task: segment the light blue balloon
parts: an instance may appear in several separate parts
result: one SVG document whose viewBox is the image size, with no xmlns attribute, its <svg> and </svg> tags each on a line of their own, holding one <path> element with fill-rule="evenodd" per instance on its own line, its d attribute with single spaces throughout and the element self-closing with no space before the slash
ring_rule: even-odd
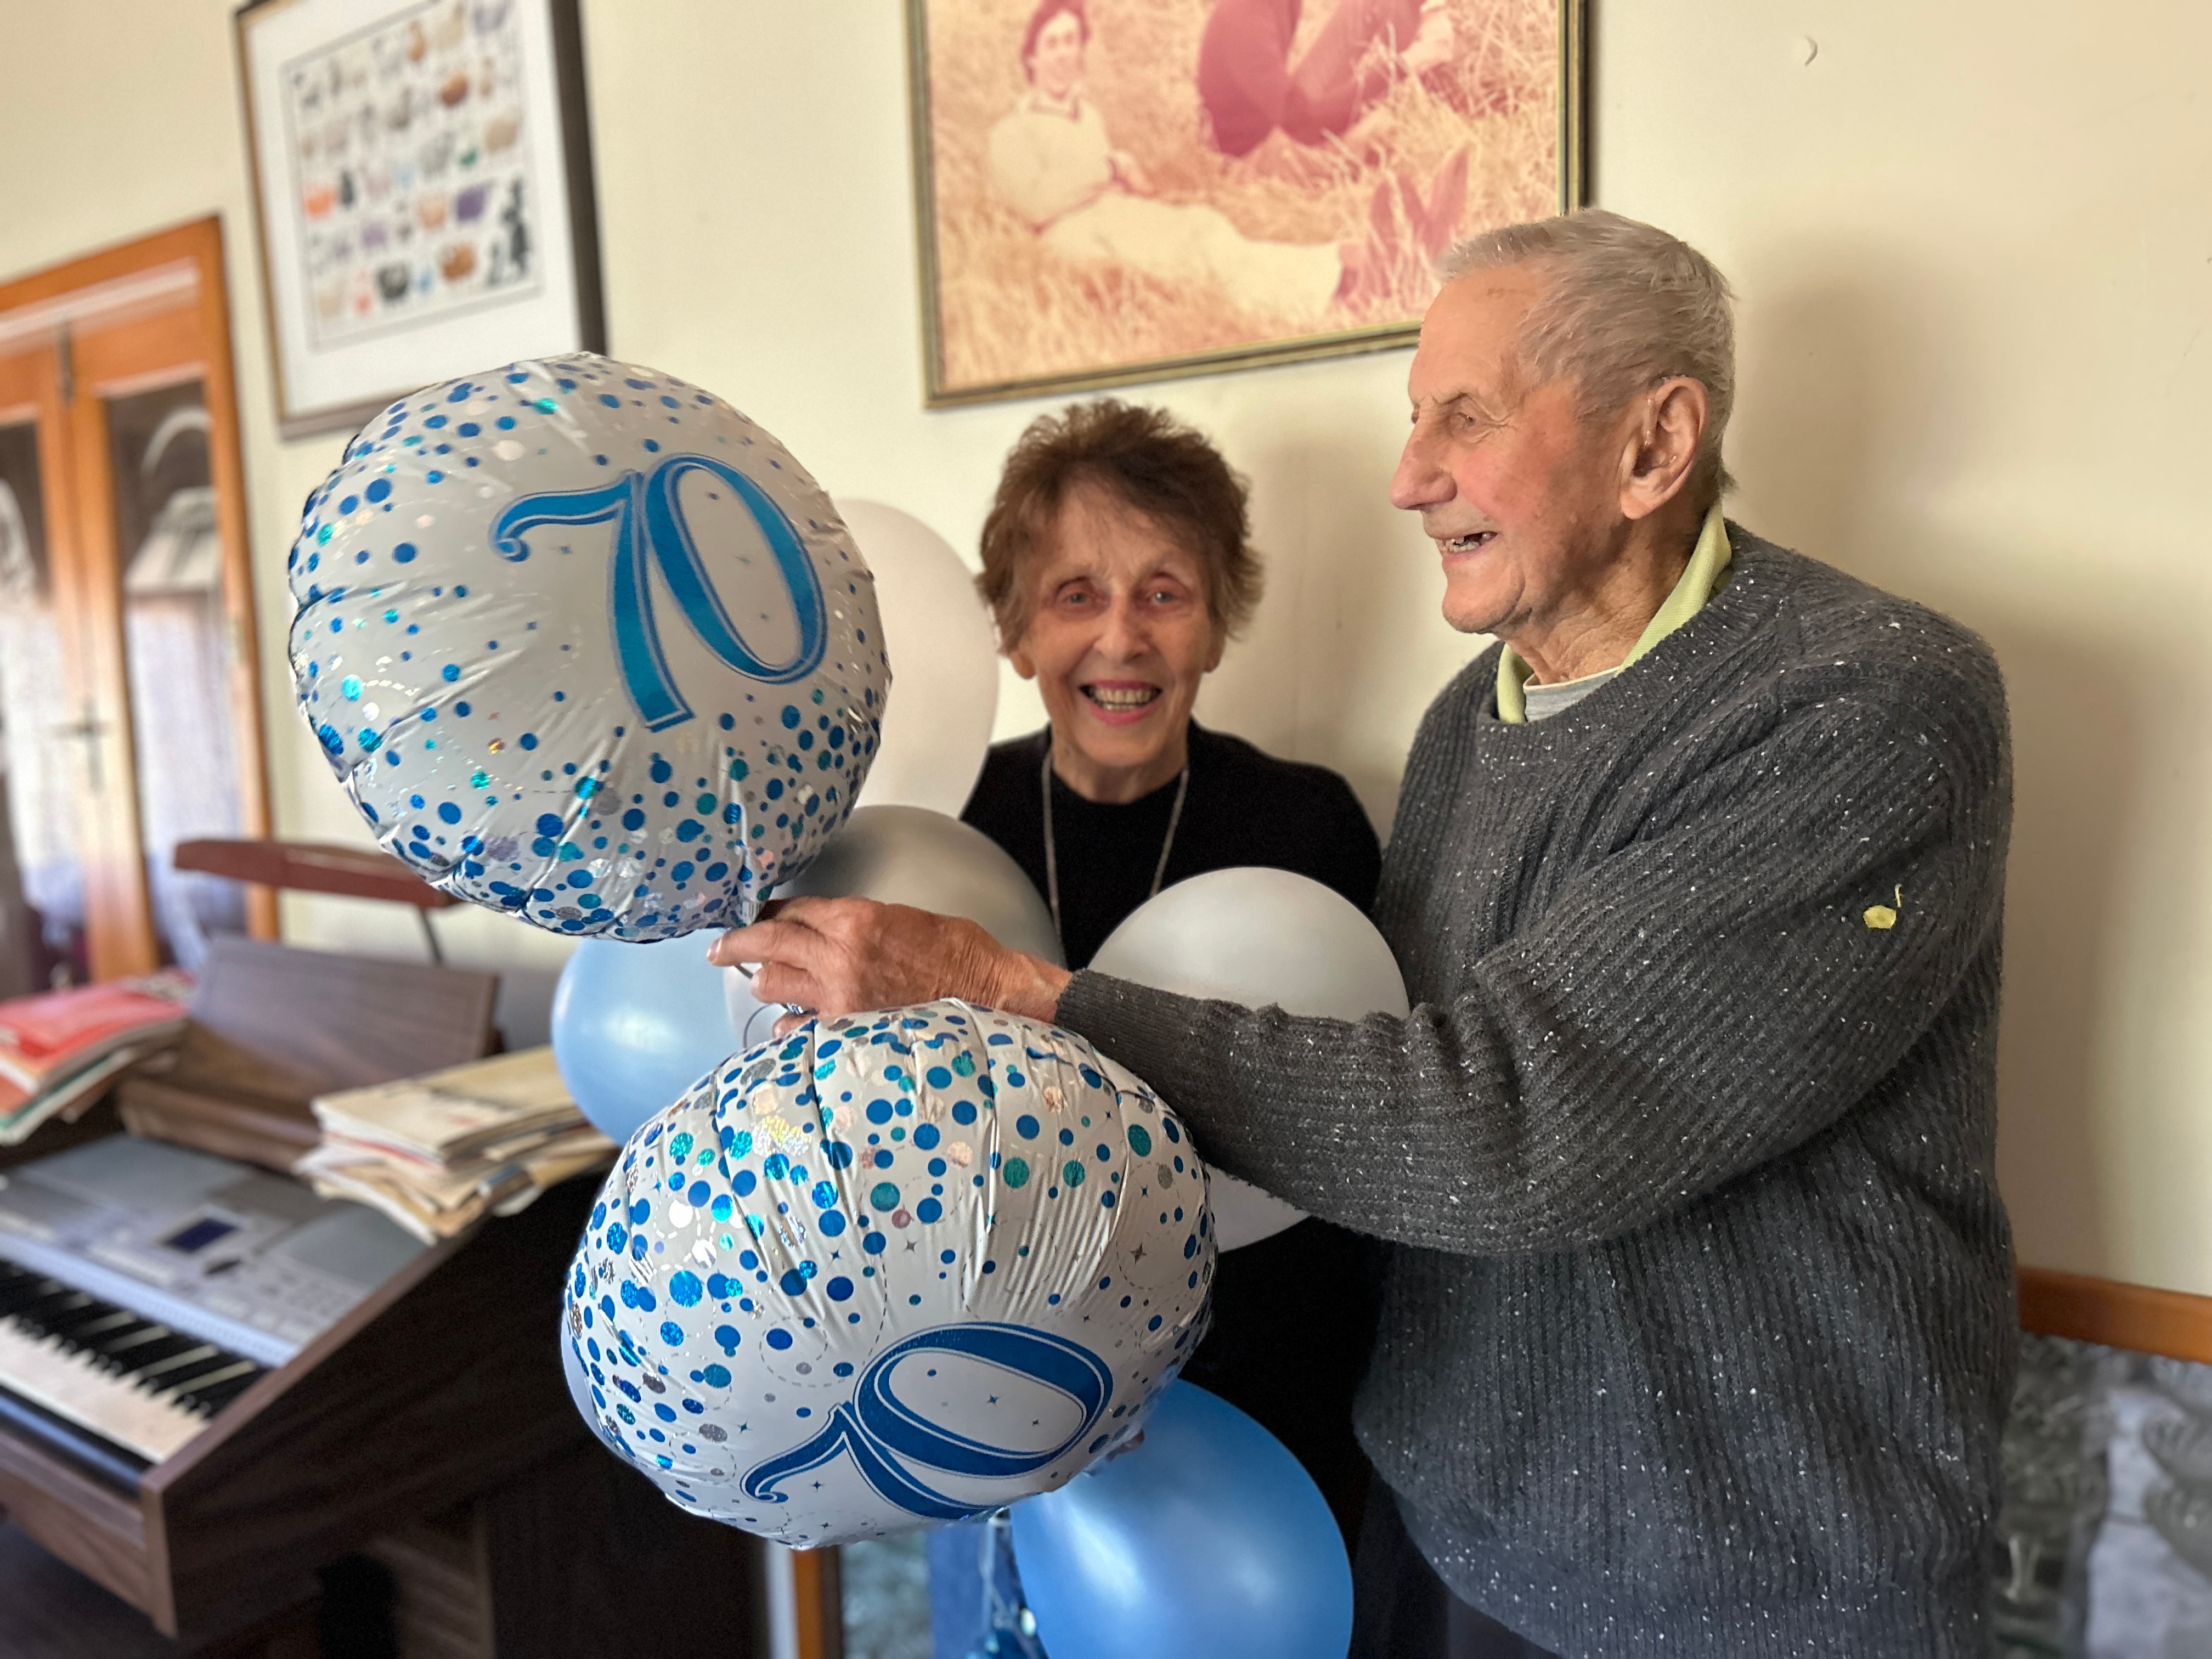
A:
<svg viewBox="0 0 2212 1659">
<path fill-rule="evenodd" d="M 707 941 L 702 936 L 636 945 L 603 938 L 581 940 L 558 981 L 550 1015 L 552 1044 L 560 1073 L 586 1117 L 612 1140 L 625 1141 L 645 1120 L 674 1103 L 738 1046 L 725 1006 L 721 971 L 706 960 Z"/>
<path fill-rule="evenodd" d="M 1012 1510 L 1016 1560 L 1040 1638 L 1054 1659 L 1345 1659 L 1352 1634 L 1352 1587 L 1350 1566 L 1336 1524 L 1317 1486 L 1288 1450 L 1249 1415 L 1193 1384 L 1177 1381 L 1160 1398 L 1137 1449 L 1105 1462 L 1059 1490 L 1024 1500 Z"/>
</svg>

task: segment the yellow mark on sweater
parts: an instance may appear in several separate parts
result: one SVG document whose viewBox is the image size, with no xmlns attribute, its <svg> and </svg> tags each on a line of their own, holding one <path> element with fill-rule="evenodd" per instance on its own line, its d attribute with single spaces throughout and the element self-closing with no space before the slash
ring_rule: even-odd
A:
<svg viewBox="0 0 2212 1659">
<path fill-rule="evenodd" d="M 1865 926 L 1871 930 L 1887 931 L 1895 927 L 1902 907 L 1902 890 L 1900 884 L 1895 890 L 1895 906 L 1876 904 L 1869 907 L 1864 911 L 1863 919 Z"/>
</svg>

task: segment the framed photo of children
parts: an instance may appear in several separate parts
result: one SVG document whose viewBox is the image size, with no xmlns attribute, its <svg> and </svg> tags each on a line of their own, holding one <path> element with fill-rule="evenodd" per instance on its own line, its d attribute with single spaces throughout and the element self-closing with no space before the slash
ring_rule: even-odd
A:
<svg viewBox="0 0 2212 1659">
<path fill-rule="evenodd" d="M 927 403 L 937 407 L 1409 344 L 1436 287 L 1436 256 L 1477 230 L 1547 216 L 1583 200 L 1583 0 L 908 0 Z"/>
<path fill-rule="evenodd" d="M 235 13 L 280 428 L 286 437 L 354 426 L 412 388 L 508 360 L 605 345 L 577 0 L 252 0 Z"/>
</svg>

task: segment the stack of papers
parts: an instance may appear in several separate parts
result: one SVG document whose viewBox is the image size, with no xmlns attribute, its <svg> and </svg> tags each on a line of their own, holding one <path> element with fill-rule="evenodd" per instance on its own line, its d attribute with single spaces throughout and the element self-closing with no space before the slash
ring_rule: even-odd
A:
<svg viewBox="0 0 2212 1659">
<path fill-rule="evenodd" d="M 549 1046 L 469 1063 L 420 1077 L 319 1097 L 312 1103 L 324 1139 L 293 1169 L 321 1195 L 369 1204 L 427 1243 L 453 1237 L 488 1214 L 516 1214 L 550 1186 L 611 1160 L 617 1145 L 586 1124 L 560 1078 Z"/>
<path fill-rule="evenodd" d="M 0 1146 L 17 1144 L 56 1115 L 73 1119 L 98 1100 L 125 1070 L 174 1047 L 185 1025 L 191 980 L 178 971 L 169 970 L 137 979 L 75 988 L 0 1002 Z"/>
</svg>

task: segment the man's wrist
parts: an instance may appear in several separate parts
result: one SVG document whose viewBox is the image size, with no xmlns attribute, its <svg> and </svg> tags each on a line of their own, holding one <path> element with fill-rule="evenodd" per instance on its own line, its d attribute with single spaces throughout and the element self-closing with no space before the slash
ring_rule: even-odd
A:
<svg viewBox="0 0 2212 1659">
<path fill-rule="evenodd" d="M 1003 961 L 994 1005 L 1001 1010 L 1050 1024 L 1056 1023 L 1060 994 L 1073 976 L 1066 970 L 1039 958 L 1010 951 Z"/>
</svg>

